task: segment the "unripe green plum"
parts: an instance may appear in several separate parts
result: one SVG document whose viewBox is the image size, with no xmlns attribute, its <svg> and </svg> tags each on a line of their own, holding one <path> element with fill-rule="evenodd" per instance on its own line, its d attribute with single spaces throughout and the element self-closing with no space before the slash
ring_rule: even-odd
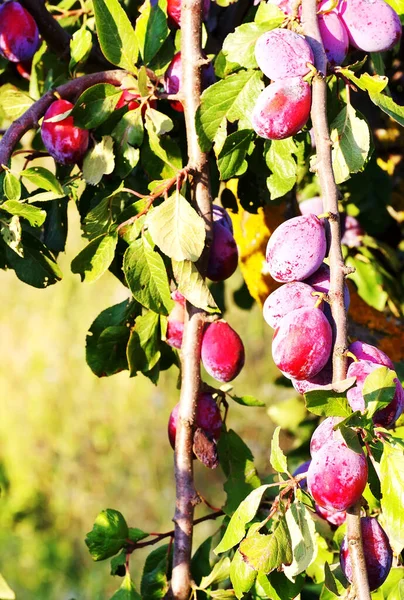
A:
<svg viewBox="0 0 404 600">
<path fill-rule="evenodd" d="M 274 80 L 300 76 L 304 76 L 309 73 L 310 69 L 307 65 L 309 63 L 314 64 L 314 57 L 310 46 L 303 36 L 287 29 L 278 28 L 269 31 L 260 36 L 256 43 L 255 50 L 255 55 L 258 65 L 261 70 L 269 79 Z"/>
</svg>

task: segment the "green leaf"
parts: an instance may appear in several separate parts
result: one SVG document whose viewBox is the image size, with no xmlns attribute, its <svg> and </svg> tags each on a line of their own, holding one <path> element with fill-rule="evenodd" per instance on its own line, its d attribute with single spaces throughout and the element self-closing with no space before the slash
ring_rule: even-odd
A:
<svg viewBox="0 0 404 600">
<path fill-rule="evenodd" d="M 397 104 L 393 101 L 391 97 L 385 95 L 380 93 L 369 93 L 369 96 L 372 102 L 393 119 L 401 125 L 404 126 L 404 107 Z M 1 104 L 1 97 L 0 102 Z"/>
<path fill-rule="evenodd" d="M 8 200 L 14 200 L 18 201 L 21 197 L 21 184 L 18 178 L 9 171 L 8 170 L 5 174 L 3 185 L 3 190 L 5 195 Z"/>
<path fill-rule="evenodd" d="M 224 486 L 227 496 L 226 504 L 223 508 L 226 513 L 231 516 L 251 491 L 259 487 L 261 483 L 253 462 L 254 458 L 249 448 L 232 429 L 222 433 L 217 446 L 219 456 L 220 464 L 227 479 Z"/>
<path fill-rule="evenodd" d="M 224 581 L 229 578 L 230 570 L 230 564 L 231 562 L 229 557 L 223 557 L 217 562 L 216 562 L 210 574 L 202 578 L 199 587 L 202 589 L 206 589 L 213 585 L 218 584 Z"/>
<path fill-rule="evenodd" d="M 66 193 L 64 192 L 60 194 L 53 192 L 41 192 L 33 194 L 27 199 L 28 203 L 32 204 L 38 202 L 47 202 L 55 200 L 61 200 L 61 199 L 66 197 Z"/>
<path fill-rule="evenodd" d="M 350 178 L 350 174 L 359 172 L 363 169 L 370 153 L 370 134 L 369 127 L 363 116 L 356 112 L 352 105 L 345 106 L 332 123 L 330 127 L 331 131 L 330 137 L 333 144 L 332 154 L 333 169 L 337 185 Z"/>
<path fill-rule="evenodd" d="M 381 505 L 384 521 L 384 525 L 391 545 L 395 553 L 400 554 L 404 547 L 404 513 L 403 509 L 404 503 L 404 453 L 402 449 L 385 443 L 382 458 L 380 464 L 380 470 L 381 490 L 382 494 Z"/>
<path fill-rule="evenodd" d="M 86 129 L 92 129 L 97 127 L 103 123 L 114 111 L 122 92 L 120 88 L 113 85 L 100 83 L 92 86 L 84 91 L 77 100 L 72 111 L 71 115 L 74 119 L 75 126 Z"/>
<path fill-rule="evenodd" d="M 14 592 L 9 586 L 3 576 L 0 573 L 0 600 L 15 600 L 16 597 Z"/>
<path fill-rule="evenodd" d="M 257 573 L 248 563 L 244 561 L 243 557 L 238 550 L 235 553 L 230 566 L 230 579 L 234 589 L 237 598 L 241 599 L 244 593 L 247 593 L 251 588 L 256 578 Z"/>
<path fill-rule="evenodd" d="M 281 18 L 284 20 L 285 16 L 284 12 L 274 4 L 261 2 L 258 6 L 257 11 L 254 18 L 255 23 L 261 24 L 262 23 L 268 23 L 274 20 L 277 20 Z"/>
<path fill-rule="evenodd" d="M 239 543 L 244 538 L 246 531 L 246 525 L 255 517 L 261 502 L 264 492 L 268 489 L 269 485 L 263 485 L 252 491 L 242 502 L 241 502 L 231 518 L 225 533 L 222 539 L 214 551 L 217 554 L 228 551 Z"/>
<path fill-rule="evenodd" d="M 7 261 L 15 271 L 17 277 L 22 281 L 36 288 L 45 288 L 53 284 L 62 279 L 62 273 L 56 262 L 54 257 L 50 251 L 35 237 L 25 232 L 22 239 L 23 258 L 7 247 L 6 252 Z"/>
<path fill-rule="evenodd" d="M 347 427 L 341 423 L 338 428 L 341 433 L 346 444 L 350 449 L 359 454 L 363 454 L 363 451 L 359 441 L 358 434 L 351 427 Z"/>
<path fill-rule="evenodd" d="M 203 220 L 197 213 L 187 200 L 179 193 L 174 193 L 171 197 L 166 200 L 158 207 L 150 212 L 147 221 L 150 233 L 155 244 L 168 256 L 176 261 L 188 260 L 195 262 L 201 256 L 205 243 L 205 225 Z"/>
<path fill-rule="evenodd" d="M 284 569 L 286 576 L 290 579 L 303 572 L 311 563 L 314 560 L 317 549 L 317 543 L 315 537 L 315 527 L 313 519 L 303 503 L 296 500 L 286 512 L 286 522 L 290 534 L 293 552 L 293 562 Z"/>
<path fill-rule="evenodd" d="M 131 528 L 130 526 L 128 537 L 131 541 L 135 543 L 144 539 L 148 537 L 149 533 L 144 532 L 144 531 L 137 528 Z"/>
<path fill-rule="evenodd" d="M 111 509 L 107 509 L 98 514 L 94 523 L 92 531 L 87 534 L 85 541 L 93 560 L 97 561 L 106 559 L 115 555 L 125 546 L 128 535 L 128 526 L 122 514 L 118 511 Z"/>
<path fill-rule="evenodd" d="M 290 536 L 285 519 L 281 518 L 274 532 L 268 535 L 264 535 L 258 532 L 254 533 L 243 540 L 240 545 L 239 550 L 245 561 L 258 572 L 267 573 L 284 565 L 289 565 L 293 559 Z"/>
<path fill-rule="evenodd" d="M 128 111 L 121 119 L 112 132 L 112 136 L 116 141 L 118 143 L 122 144 L 127 143 L 133 146 L 141 146 L 143 141 L 144 133 L 142 110 L 140 106 L 137 109 Z"/>
<path fill-rule="evenodd" d="M 111 567 L 110 574 L 113 576 L 119 575 L 122 568 L 122 566 L 125 570 L 126 564 L 126 557 L 127 553 L 125 548 L 121 553 L 115 556 L 111 559 Z"/>
<path fill-rule="evenodd" d="M 148 65 L 156 55 L 162 46 L 169 34 L 169 30 L 167 24 L 167 18 L 165 10 L 162 10 L 163 1 L 153 3 L 148 0 L 142 7 L 141 13 L 136 22 L 135 32 L 141 55 L 145 64 Z"/>
<path fill-rule="evenodd" d="M 221 180 L 226 180 L 235 176 L 242 167 L 245 162 L 245 157 L 254 135 L 252 131 L 248 129 L 244 129 L 233 133 L 226 137 L 226 139 L 218 157 L 218 166 Z"/>
<path fill-rule="evenodd" d="M 171 558 L 170 546 L 166 544 L 152 551 L 146 559 L 141 581 L 141 596 L 142 600 L 154 600 L 165 597 L 169 587 L 167 574 Z"/>
<path fill-rule="evenodd" d="M 73 273 L 80 275 L 82 281 L 89 283 L 97 281 L 109 267 L 115 255 L 115 251 L 118 240 L 118 237 L 116 233 L 100 236 L 94 239 L 74 258 L 71 264 L 71 269 Z"/>
<path fill-rule="evenodd" d="M 10 121 L 14 121 L 17 119 L 31 107 L 34 101 L 30 96 L 14 86 L 8 83 L 0 87 L 0 114 L 3 114 L 6 119 Z"/>
<path fill-rule="evenodd" d="M 376 411 L 388 405 L 393 399 L 396 393 L 396 386 L 397 376 L 395 372 L 383 366 L 371 372 L 366 378 L 363 387 L 363 395 L 369 418 L 373 416 Z"/>
<path fill-rule="evenodd" d="M 388 82 L 388 78 L 384 76 L 376 75 L 371 75 L 367 73 L 361 74 L 359 78 L 355 76 L 353 72 L 348 68 L 339 67 L 338 72 L 351 81 L 358 87 L 362 90 L 370 93 L 374 93 L 378 94 L 387 86 Z"/>
<path fill-rule="evenodd" d="M 138 164 L 140 157 L 140 153 L 139 149 L 132 146 L 126 143 L 123 143 L 116 148 L 116 172 L 117 176 L 123 179 L 130 175 L 134 168 Z"/>
<path fill-rule="evenodd" d="M 295 158 L 292 155 L 296 153 L 297 149 L 292 137 L 282 140 L 275 140 L 270 142 L 268 151 L 265 154 L 266 165 L 273 172 L 267 179 L 267 185 L 272 200 L 282 197 L 294 187 L 297 179 L 297 166 Z"/>
<path fill-rule="evenodd" d="M 134 584 L 131 579 L 129 572 L 125 577 L 120 588 L 113 595 L 110 600 L 142 600 L 141 596 L 138 593 L 135 588 Z"/>
<path fill-rule="evenodd" d="M 173 306 L 173 301 L 171 300 L 170 291 L 166 270 L 163 259 L 150 243 L 148 237 L 144 235 L 141 238 L 131 243 L 124 255 L 123 268 L 128 285 L 134 297 L 139 303 L 157 313 L 167 315 Z"/>
<path fill-rule="evenodd" d="M 231 399 L 233 400 L 239 404 L 244 406 L 259 407 L 265 407 L 266 405 L 265 403 L 250 395 L 246 395 L 241 397 L 230 395 Z"/>
<path fill-rule="evenodd" d="M 111 194 L 104 198 L 92 209 L 87 213 L 82 226 L 85 236 L 90 240 L 98 237 L 108 232 L 112 224 L 115 223 L 118 217 L 122 212 L 125 207 L 126 194 L 121 192 L 119 188 Z"/>
<path fill-rule="evenodd" d="M 212 295 L 206 283 L 200 274 L 195 264 L 190 261 L 172 261 L 173 272 L 177 285 L 178 289 L 183 296 L 194 306 L 202 309 L 209 313 L 216 313 L 220 312 Z"/>
<path fill-rule="evenodd" d="M 70 41 L 70 54 L 69 71 L 72 73 L 78 64 L 86 62 L 87 58 L 88 58 L 92 48 L 92 36 L 90 31 L 83 25 L 80 29 L 74 32 Z"/>
<path fill-rule="evenodd" d="M 346 397 L 346 393 L 335 392 L 330 389 L 323 389 L 319 390 L 315 390 L 305 393 L 306 406 L 309 411 L 316 415 L 329 417 L 334 416 L 348 417 L 352 414 L 352 410 L 349 405 Z"/>
<path fill-rule="evenodd" d="M 352 267 L 356 270 L 348 276 L 357 286 L 359 296 L 370 306 L 380 311 L 384 311 L 388 298 L 387 292 L 384 288 L 384 281 L 382 272 L 378 268 L 376 263 L 364 258 L 360 253 L 354 256 L 348 255 L 346 259 L 346 265 Z"/>
<path fill-rule="evenodd" d="M 234 32 L 228 35 L 224 41 L 222 50 L 226 57 L 227 61 L 237 63 L 242 67 L 248 69 L 258 67 L 255 57 L 255 44 L 259 37 L 264 33 L 279 26 L 284 20 L 284 15 L 280 10 L 275 12 L 274 18 L 265 22 L 259 23 L 254 22 L 250 23 L 245 23 L 237 27 Z"/>
<path fill-rule="evenodd" d="M 294 582 L 288 579 L 283 572 L 274 571 L 267 575 L 263 573 L 259 573 L 257 579 L 257 583 L 262 589 L 265 595 L 272 600 L 291 600 L 298 597 L 300 592 L 302 589 L 305 582 L 305 577 L 301 575 L 296 577 Z"/>
<path fill-rule="evenodd" d="M 261 77 L 261 73 L 255 70 L 249 70 L 236 73 L 216 83 L 205 90 L 201 97 L 201 105 L 197 112 L 196 119 L 197 132 L 200 145 L 203 151 L 209 150 L 224 117 L 233 122 L 240 119 L 249 123 L 252 111 L 256 101 L 264 86 Z"/>
<path fill-rule="evenodd" d="M 160 322 L 159 315 L 149 310 L 145 315 L 136 317 L 135 326 L 131 332 L 127 348 L 127 354 L 130 376 L 133 377 L 139 372 L 145 373 L 149 371 L 156 365 L 160 358 L 161 354 L 159 349 L 160 333 Z"/>
<path fill-rule="evenodd" d="M 15 215 L 8 221 L 0 222 L 0 235 L 3 240 L 8 247 L 20 257 L 23 258 L 24 256 L 24 250 L 21 242 L 22 240 L 22 229 L 19 217 Z"/>
<path fill-rule="evenodd" d="M 9 200 L 0 205 L 0 209 L 3 210 L 12 215 L 16 215 L 25 219 L 29 222 L 31 226 L 36 227 L 41 226 L 44 222 L 46 218 L 46 212 L 36 207 L 13 200 Z"/>
<path fill-rule="evenodd" d="M 159 178 L 172 177 L 177 174 L 182 165 L 181 153 L 177 143 L 167 136 L 160 138 L 154 121 L 151 117 L 150 111 L 146 111 L 146 121 L 145 123 L 148 134 L 148 140 L 151 151 L 153 155 L 153 161 L 155 161 L 156 157 L 166 165 L 165 170 L 166 172 L 159 173 L 155 178 Z M 145 169 L 149 172 L 149 167 Z"/>
<path fill-rule="evenodd" d="M 274 470 L 278 472 L 284 473 L 288 473 L 287 461 L 286 457 L 280 447 L 279 442 L 279 437 L 281 428 L 279 425 L 274 431 L 271 443 L 270 463 Z"/>
<path fill-rule="evenodd" d="M 136 36 L 130 20 L 121 6 L 118 0 L 93 0 L 93 4 L 95 15 L 96 27 L 101 49 L 105 57 L 113 64 L 134 73 L 136 72 L 135 64 L 138 57 L 138 46 Z"/>
<path fill-rule="evenodd" d="M 86 182 L 91 185 L 97 185 L 101 180 L 104 175 L 110 174 L 113 172 L 115 164 L 113 148 L 113 138 L 109 136 L 104 136 L 101 141 L 88 151 L 83 162 L 83 176 Z"/>
<path fill-rule="evenodd" d="M 43 167 L 35 166 L 37 167 L 32 167 L 25 170 L 21 171 L 20 175 L 38 187 L 47 191 L 52 192 L 58 196 L 56 197 L 62 197 L 66 196 L 66 194 L 55 175 L 50 171 Z"/>
</svg>

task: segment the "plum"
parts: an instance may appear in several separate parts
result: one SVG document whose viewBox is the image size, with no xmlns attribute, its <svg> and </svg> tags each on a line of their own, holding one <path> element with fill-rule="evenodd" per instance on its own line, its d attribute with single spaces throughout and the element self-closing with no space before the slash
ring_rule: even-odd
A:
<svg viewBox="0 0 404 600">
<path fill-rule="evenodd" d="M 124 89 L 117 103 L 115 108 L 119 109 L 127 105 L 129 111 L 137 109 L 140 105 L 139 99 L 141 98 L 140 94 L 131 92 L 128 90 Z M 150 100 L 148 105 L 152 108 L 156 109 L 157 105 L 157 100 Z M 146 103 L 142 107 L 142 113 L 146 112 Z"/>
<path fill-rule="evenodd" d="M 283 283 L 304 280 L 317 271 L 322 263 L 326 252 L 326 237 L 323 223 L 313 214 L 290 218 L 275 229 L 268 242 L 266 252 L 266 258 L 270 274 L 275 280 Z"/>
<path fill-rule="evenodd" d="M 329 523 L 338 527 L 344 523 L 346 519 L 346 511 L 340 511 L 332 509 L 328 509 L 315 504 L 315 509 L 317 513 L 323 518 L 329 522 Z"/>
<path fill-rule="evenodd" d="M 195 420 L 194 424 L 195 428 L 201 428 L 208 436 L 217 441 L 220 436 L 223 422 L 219 408 L 212 395 L 208 393 L 201 393 L 198 398 Z M 173 449 L 175 448 L 175 443 L 180 404 L 178 403 L 171 412 L 168 424 L 168 435 L 170 443 Z"/>
<path fill-rule="evenodd" d="M 316 290 L 316 291 L 321 292 L 328 294 L 330 289 L 330 269 L 328 265 L 324 263 L 320 265 L 317 271 L 316 271 L 305 280 L 305 282 Z M 345 282 L 344 289 L 344 305 L 346 310 L 348 310 L 350 302 L 350 296 L 348 287 Z"/>
<path fill-rule="evenodd" d="M 347 30 L 340 16 L 335 11 L 319 14 L 318 21 L 320 32 L 328 62 L 331 66 L 341 65 L 347 55 L 349 46 L 349 39 Z"/>
<path fill-rule="evenodd" d="M 172 292 L 171 296 L 175 303 L 175 305 L 168 317 L 166 337 L 166 343 L 175 348 L 180 349 L 182 345 L 184 327 L 185 311 L 185 298 L 177 291 Z"/>
<path fill-rule="evenodd" d="M 366 377 L 372 372 L 384 365 L 382 365 L 366 360 L 361 360 L 351 363 L 347 372 L 347 377 L 356 377 L 356 385 L 348 390 L 347 395 L 348 402 L 353 410 L 358 410 L 362 412 L 365 410 L 365 400 L 363 394 L 363 388 Z M 392 401 L 386 407 L 377 410 L 373 416 L 373 421 L 375 425 L 387 428 L 392 427 L 404 410 L 404 391 L 399 380 L 396 377 L 395 381 L 396 387 L 396 391 Z"/>
<path fill-rule="evenodd" d="M 334 426 L 343 420 L 341 417 L 328 417 L 322 421 L 313 433 L 310 444 L 310 452 L 312 456 L 322 448 L 325 444 L 331 440 L 337 440 L 341 441 L 343 439 L 341 434 L 339 430 L 333 430 Z"/>
<path fill-rule="evenodd" d="M 364 230 L 356 218 L 348 215 L 346 215 L 344 221 L 344 232 L 342 236 L 341 243 L 346 245 L 351 248 L 358 247 L 362 245 L 362 239 L 365 234 Z"/>
<path fill-rule="evenodd" d="M 181 8 L 182 0 L 167 0 L 167 13 L 170 25 L 175 28 L 181 28 Z M 210 0 L 204 0 L 202 10 L 202 19 L 205 20 L 207 19 L 209 12 L 210 4 Z"/>
<path fill-rule="evenodd" d="M 240 373 L 245 361 L 245 353 L 242 341 L 238 334 L 234 331 L 226 321 L 222 320 L 218 320 L 208 325 L 205 330 L 202 339 L 201 356 L 203 365 L 207 372 L 218 381 L 227 382 L 231 381 Z"/>
<path fill-rule="evenodd" d="M 310 391 L 321 389 L 333 382 L 332 381 L 333 370 L 332 363 L 332 354 L 329 360 L 323 369 L 319 373 L 312 377 L 307 379 L 300 380 L 292 378 L 291 377 L 291 381 L 293 386 L 297 392 L 303 395 Z"/>
<path fill-rule="evenodd" d="M 166 93 L 172 95 L 178 94 L 181 88 L 182 70 L 181 52 L 177 52 L 174 56 L 167 69 L 164 76 L 164 88 Z M 215 75 L 212 63 L 209 63 L 202 66 L 202 88 L 204 89 L 215 83 Z M 183 107 L 181 102 L 175 100 L 170 102 L 172 108 L 178 112 L 183 112 Z"/>
<path fill-rule="evenodd" d="M 287 138 L 296 134 L 306 123 L 310 115 L 311 101 L 311 86 L 300 77 L 292 77 L 273 82 L 263 90 L 259 96 L 255 105 L 251 116 L 251 120 L 253 128 L 258 135 L 266 139 L 278 140 Z"/>
<path fill-rule="evenodd" d="M 399 16 L 390 5 L 383 0 L 340 0 L 337 10 L 346 27 L 351 45 L 366 52 L 380 52 L 392 49 L 400 39 L 401 35 L 401 25 Z"/>
<path fill-rule="evenodd" d="M 308 472 L 307 480 L 308 490 L 317 504 L 324 508 L 344 511 L 357 502 L 361 497 L 366 485 L 368 472 L 367 462 L 364 454 L 355 452 L 348 447 L 343 440 L 331 439 L 314 453 Z"/>
<path fill-rule="evenodd" d="M 304 307 L 309 308 L 313 308 L 318 300 L 318 296 L 313 296 L 314 289 L 302 282 L 291 282 L 280 287 L 270 294 L 264 302 L 263 311 L 263 315 L 265 320 L 271 327 L 275 329 L 283 318 L 293 310 Z"/>
<path fill-rule="evenodd" d="M 366 568 L 370 591 L 374 591 L 383 584 L 389 573 L 392 565 L 393 553 L 389 542 L 388 537 L 376 518 L 368 517 L 361 517 L 361 523 L 362 541 L 363 545 Z M 352 583 L 353 577 L 351 559 L 349 552 L 347 536 L 345 536 L 342 542 L 340 552 L 340 562 L 342 571 L 348 580 Z"/>
<path fill-rule="evenodd" d="M 232 221 L 226 209 L 219 205 L 213 203 L 212 208 L 212 215 L 213 221 L 218 223 L 229 230 L 233 235 L 233 226 Z"/>
<path fill-rule="evenodd" d="M 292 472 L 293 477 L 297 477 L 296 476 L 307 472 L 311 462 L 311 460 L 308 460 L 295 469 L 293 473 Z M 300 488 L 306 491 L 307 489 L 307 477 L 301 480 L 300 480 L 299 484 Z"/>
<path fill-rule="evenodd" d="M 319 373 L 325 366 L 330 356 L 332 345 L 332 331 L 329 323 L 321 310 L 317 308 L 301 308 L 292 311 L 283 318 L 275 330 L 272 345 L 272 356 L 277 367 L 287 376 L 299 379 L 307 379 Z"/>
<path fill-rule="evenodd" d="M 307 65 L 309 63 L 314 64 L 314 57 L 310 46 L 304 37 L 290 30 L 278 28 L 266 32 L 258 38 L 255 47 L 255 56 L 259 67 L 264 74 L 271 80 L 276 80 L 300 76 L 304 76 L 309 73 L 310 69 Z"/>
<path fill-rule="evenodd" d="M 67 165 L 76 163 L 82 159 L 87 150 L 89 141 L 89 132 L 74 125 L 74 121 L 72 116 L 68 116 L 60 121 L 53 122 L 47 121 L 72 109 L 74 105 L 70 102 L 66 100 L 60 99 L 52 103 L 45 113 L 41 129 L 41 136 L 46 149 L 53 158 L 59 163 Z"/>
<path fill-rule="evenodd" d="M 379 365 L 383 365 L 393 370 L 395 369 L 394 364 L 391 360 L 385 353 L 374 346 L 358 340 L 349 345 L 349 351 L 355 355 L 357 359 L 362 360 L 366 360 L 375 363 Z"/>
<path fill-rule="evenodd" d="M 213 240 L 210 250 L 208 263 L 206 272 L 206 276 L 211 280 L 216 282 L 228 279 L 236 270 L 238 263 L 238 249 L 233 235 L 229 229 L 222 225 L 217 221 L 213 221 L 212 227 L 213 233 Z"/>
<path fill-rule="evenodd" d="M 319 215 L 324 212 L 323 203 L 322 197 L 317 196 L 310 198 L 306 199 L 299 202 L 299 209 L 301 214 L 304 215 L 310 214 Z"/>
<path fill-rule="evenodd" d="M 18 63 L 22 61 L 27 61 L 31 59 L 37 50 L 39 45 L 39 32 L 35 21 L 29 12 L 18 2 L 11 1 L 0 6 L 0 52 L 7 60 Z"/>
</svg>

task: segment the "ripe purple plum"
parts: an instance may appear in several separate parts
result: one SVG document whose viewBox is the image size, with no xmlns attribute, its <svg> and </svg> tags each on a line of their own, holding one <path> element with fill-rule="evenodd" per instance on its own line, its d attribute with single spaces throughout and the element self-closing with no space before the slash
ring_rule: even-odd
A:
<svg viewBox="0 0 404 600">
<path fill-rule="evenodd" d="M 281 286 L 269 295 L 265 301 L 263 308 L 263 315 L 265 320 L 271 328 L 276 328 L 284 317 L 293 310 L 304 307 L 309 308 L 313 308 L 318 300 L 318 296 L 313 296 L 315 290 L 306 284 L 301 282 L 292 282 Z"/>
<path fill-rule="evenodd" d="M 303 395 L 310 391 L 321 389 L 329 385 L 332 381 L 332 359 L 331 355 L 329 360 L 323 369 L 316 375 L 310 378 L 302 380 L 299 380 L 292 378 L 291 379 L 292 384 L 296 391 L 302 395 Z"/>
<path fill-rule="evenodd" d="M 349 345 L 349 351 L 355 355 L 357 359 L 361 360 L 365 360 L 381 365 L 385 366 L 393 370 L 395 369 L 394 364 L 389 357 L 385 353 L 374 346 L 358 340 Z"/>
<path fill-rule="evenodd" d="M 195 421 L 195 428 L 202 428 L 206 434 L 214 440 L 218 440 L 220 436 L 223 422 L 219 408 L 212 395 L 208 393 L 200 393 L 198 400 Z M 179 412 L 179 402 L 171 412 L 168 424 L 168 435 L 170 443 L 173 449 L 175 448 L 175 443 Z"/>
<path fill-rule="evenodd" d="M 229 229 L 221 224 L 217 221 L 213 221 L 212 227 L 213 231 L 213 239 L 210 251 L 206 274 L 209 279 L 216 282 L 222 281 L 229 278 L 236 270 L 238 263 L 238 249 L 233 235 Z"/>
<path fill-rule="evenodd" d="M 256 43 L 255 50 L 255 56 L 259 67 L 264 74 L 271 80 L 275 80 L 300 76 L 302 77 L 309 73 L 310 69 L 307 65 L 314 63 L 314 57 L 310 46 L 304 37 L 290 30 L 278 28 L 267 32 L 260 36 Z"/>
<path fill-rule="evenodd" d="M 180 349 L 182 345 L 184 327 L 185 311 L 185 298 L 177 291 L 172 292 L 171 296 L 175 303 L 175 305 L 168 317 L 166 337 L 166 343 L 175 348 Z"/>
<path fill-rule="evenodd" d="M 128 90 L 124 89 L 117 103 L 115 108 L 119 109 L 127 105 L 129 111 L 137 109 L 140 105 L 139 99 L 141 98 L 140 94 L 131 92 Z M 150 107 L 156 109 L 157 107 L 157 100 L 150 100 L 149 103 Z M 146 103 L 142 107 L 142 115 L 146 110 Z"/>
<path fill-rule="evenodd" d="M 232 221 L 226 209 L 219 205 L 213 203 L 212 208 L 212 213 L 213 221 L 218 223 L 229 230 L 233 235 L 233 226 Z"/>
<path fill-rule="evenodd" d="M 331 66 L 341 65 L 347 55 L 349 46 L 349 38 L 348 33 L 344 24 L 338 13 L 334 11 L 330 11 L 319 15 L 318 21 L 320 32 L 328 62 Z M 324 3 L 320 4 L 320 7 L 325 4 Z"/>
<path fill-rule="evenodd" d="M 341 417 L 329 417 L 323 420 L 313 433 L 310 444 L 310 452 L 312 456 L 317 452 L 327 443 L 331 440 L 343 441 L 343 439 L 341 434 L 338 429 L 334 431 L 333 427 L 343 420 Z"/>
<path fill-rule="evenodd" d="M 325 366 L 330 356 L 332 345 L 332 332 L 331 327 L 323 312 L 317 308 L 300 308 L 289 313 L 280 321 L 279 326 L 275 330 L 272 345 L 272 354 L 275 364 L 286 376 L 298 379 L 307 379 L 319 373 Z"/>
<path fill-rule="evenodd" d="M 342 237 L 341 242 L 351 248 L 358 247 L 362 245 L 362 239 L 365 234 L 364 230 L 357 219 L 352 216 L 346 215 L 344 221 L 344 232 Z"/>
<path fill-rule="evenodd" d="M 315 504 L 315 509 L 317 513 L 323 518 L 329 522 L 329 523 L 338 527 L 344 523 L 346 519 L 346 511 L 339 511 L 332 509 L 328 509 Z"/>
<path fill-rule="evenodd" d="M 35 21 L 29 12 L 18 2 L 13 1 L 0 5 L 0 52 L 8 61 L 15 62 L 27 61 L 31 59 L 37 50 L 39 45 L 39 32 Z"/>
<path fill-rule="evenodd" d="M 351 363 L 347 372 L 347 377 L 356 377 L 356 385 L 348 390 L 347 395 L 348 402 L 354 411 L 358 410 L 362 412 L 365 410 L 365 400 L 363 394 L 363 387 L 367 376 L 375 370 L 383 366 L 366 360 L 361 360 Z M 375 425 L 387 428 L 392 427 L 404 410 L 404 391 L 399 380 L 396 377 L 395 381 L 396 387 L 396 391 L 392 401 L 385 407 L 377 411 L 373 416 L 373 421 Z"/>
<path fill-rule="evenodd" d="M 399 16 L 390 5 L 383 0 L 340 0 L 337 10 L 347 29 L 351 45 L 366 52 L 380 52 L 392 49 L 400 39 L 401 35 L 401 25 Z"/>
<path fill-rule="evenodd" d="M 274 231 L 267 244 L 266 257 L 270 274 L 275 280 L 283 283 L 295 281 L 301 281 L 307 278 L 318 270 L 326 254 L 326 237 L 323 223 L 313 214 L 295 217 L 284 222 Z"/>
<path fill-rule="evenodd" d="M 166 93 L 172 95 L 180 93 L 182 74 L 182 69 L 181 52 L 177 52 L 174 56 L 167 69 L 164 76 L 164 88 Z M 202 66 L 202 87 L 204 89 L 215 83 L 215 75 L 212 63 Z M 171 107 L 178 112 L 183 112 L 182 102 L 174 100 L 175 101 L 170 101 Z"/>
<path fill-rule="evenodd" d="M 262 91 L 258 98 L 252 113 L 251 120 L 255 132 L 260 136 L 266 139 L 278 140 L 287 138 L 296 134 L 306 123 L 310 115 L 311 101 L 311 86 L 300 77 L 292 77 L 273 82 Z"/>
<path fill-rule="evenodd" d="M 309 198 L 300 202 L 299 203 L 299 210 L 302 215 L 306 215 L 310 214 L 319 215 L 324 212 L 323 203 L 322 197 L 318 196 L 314 196 L 316 197 Z"/>
<path fill-rule="evenodd" d="M 342 440 L 332 439 L 326 443 L 314 454 L 308 471 L 307 482 L 309 491 L 316 503 L 324 508 L 344 511 L 357 502 L 361 497 L 366 485 L 368 473 L 367 461 L 363 452 L 357 453 L 352 450 Z"/>
<path fill-rule="evenodd" d="M 305 283 L 313 287 L 316 291 L 321 292 L 328 294 L 330 289 L 330 267 L 324 263 L 320 265 L 320 266 L 316 272 L 315 272 L 305 280 Z M 350 296 L 348 287 L 345 283 L 344 288 L 344 304 L 347 311 L 350 303 Z"/>
<path fill-rule="evenodd" d="M 203 365 L 207 372 L 218 381 L 227 382 L 231 381 L 240 373 L 245 361 L 245 353 L 243 344 L 241 338 L 229 324 L 223 320 L 218 320 L 208 325 L 205 330 L 202 340 L 201 356 Z"/>
<path fill-rule="evenodd" d="M 363 517 L 361 520 L 361 526 L 362 538 L 366 568 L 370 591 L 373 591 L 380 587 L 386 579 L 390 571 L 392 565 L 393 555 L 388 537 L 376 518 L 368 517 Z M 347 579 L 352 583 L 353 579 L 351 557 L 350 559 L 347 536 L 345 536 L 342 542 L 340 552 L 340 562 L 342 570 Z"/>
<path fill-rule="evenodd" d="M 295 469 L 296 470 L 292 473 L 293 477 L 297 477 L 296 476 L 307 472 L 311 462 L 311 460 L 308 460 Z M 307 490 L 307 477 L 301 480 L 300 479 L 299 485 L 301 489 L 306 490 Z"/>
<path fill-rule="evenodd" d="M 72 116 L 68 116 L 60 121 L 52 122 L 48 120 L 61 115 L 72 109 L 74 105 L 70 102 L 66 100 L 60 99 L 52 103 L 45 113 L 41 129 L 41 136 L 46 149 L 53 158 L 59 163 L 67 165 L 79 162 L 83 157 L 87 150 L 89 141 L 89 132 L 74 125 L 74 121 Z"/>
<path fill-rule="evenodd" d="M 172 27 L 179 28 L 181 27 L 181 8 L 182 0 L 168 0 L 167 5 L 167 13 L 169 20 L 169 22 Z M 202 10 L 203 12 L 202 17 L 203 21 L 207 19 L 209 12 L 210 4 L 210 0 L 204 0 Z"/>
</svg>

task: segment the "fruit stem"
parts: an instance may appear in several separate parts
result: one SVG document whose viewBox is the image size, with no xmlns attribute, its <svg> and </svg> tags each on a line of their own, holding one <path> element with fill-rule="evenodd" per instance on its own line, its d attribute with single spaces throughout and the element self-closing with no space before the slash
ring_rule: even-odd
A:
<svg viewBox="0 0 404 600">
<path fill-rule="evenodd" d="M 318 73 L 313 77 L 312 86 L 312 98 L 311 117 L 317 154 L 317 171 L 319 178 L 325 211 L 333 214 L 337 218 L 329 220 L 329 224 L 331 240 L 329 253 L 330 275 L 330 290 L 331 308 L 334 325 L 335 344 L 333 354 L 333 383 L 346 379 L 347 367 L 347 316 L 344 304 L 345 269 L 341 245 L 341 232 L 338 208 L 338 190 L 335 180 L 332 165 L 332 144 L 330 138 L 327 116 L 327 87 L 326 82 L 327 60 L 318 24 L 317 7 L 317 0 L 302 0 L 302 22 L 305 35 L 312 48 Z M 353 571 L 353 583 L 358 600 L 371 600 L 362 540 L 360 518 L 360 502 L 347 511 L 348 542 Z"/>
<path fill-rule="evenodd" d="M 194 507 L 200 500 L 194 487 L 193 470 L 193 426 L 200 386 L 201 343 L 206 317 L 204 312 L 187 302 L 187 316 L 185 320 L 181 359 L 182 365 L 181 387 L 178 428 L 176 436 L 175 461 L 176 499 L 173 564 L 170 595 L 177 600 L 188 600 L 191 592 L 192 582 L 190 565 L 191 561 Z M 181 46 L 182 80 L 180 92 L 184 109 L 188 155 L 188 166 L 194 175 L 190 179 L 191 202 L 205 222 L 206 234 L 205 249 L 199 262 L 198 267 L 203 277 L 206 270 L 207 263 L 212 236 L 212 203 L 209 183 L 208 156 L 200 150 L 195 124 L 195 115 L 199 105 L 202 90 L 201 71 L 203 58 L 202 47 L 202 16 L 203 0 L 181 0 Z"/>
</svg>

